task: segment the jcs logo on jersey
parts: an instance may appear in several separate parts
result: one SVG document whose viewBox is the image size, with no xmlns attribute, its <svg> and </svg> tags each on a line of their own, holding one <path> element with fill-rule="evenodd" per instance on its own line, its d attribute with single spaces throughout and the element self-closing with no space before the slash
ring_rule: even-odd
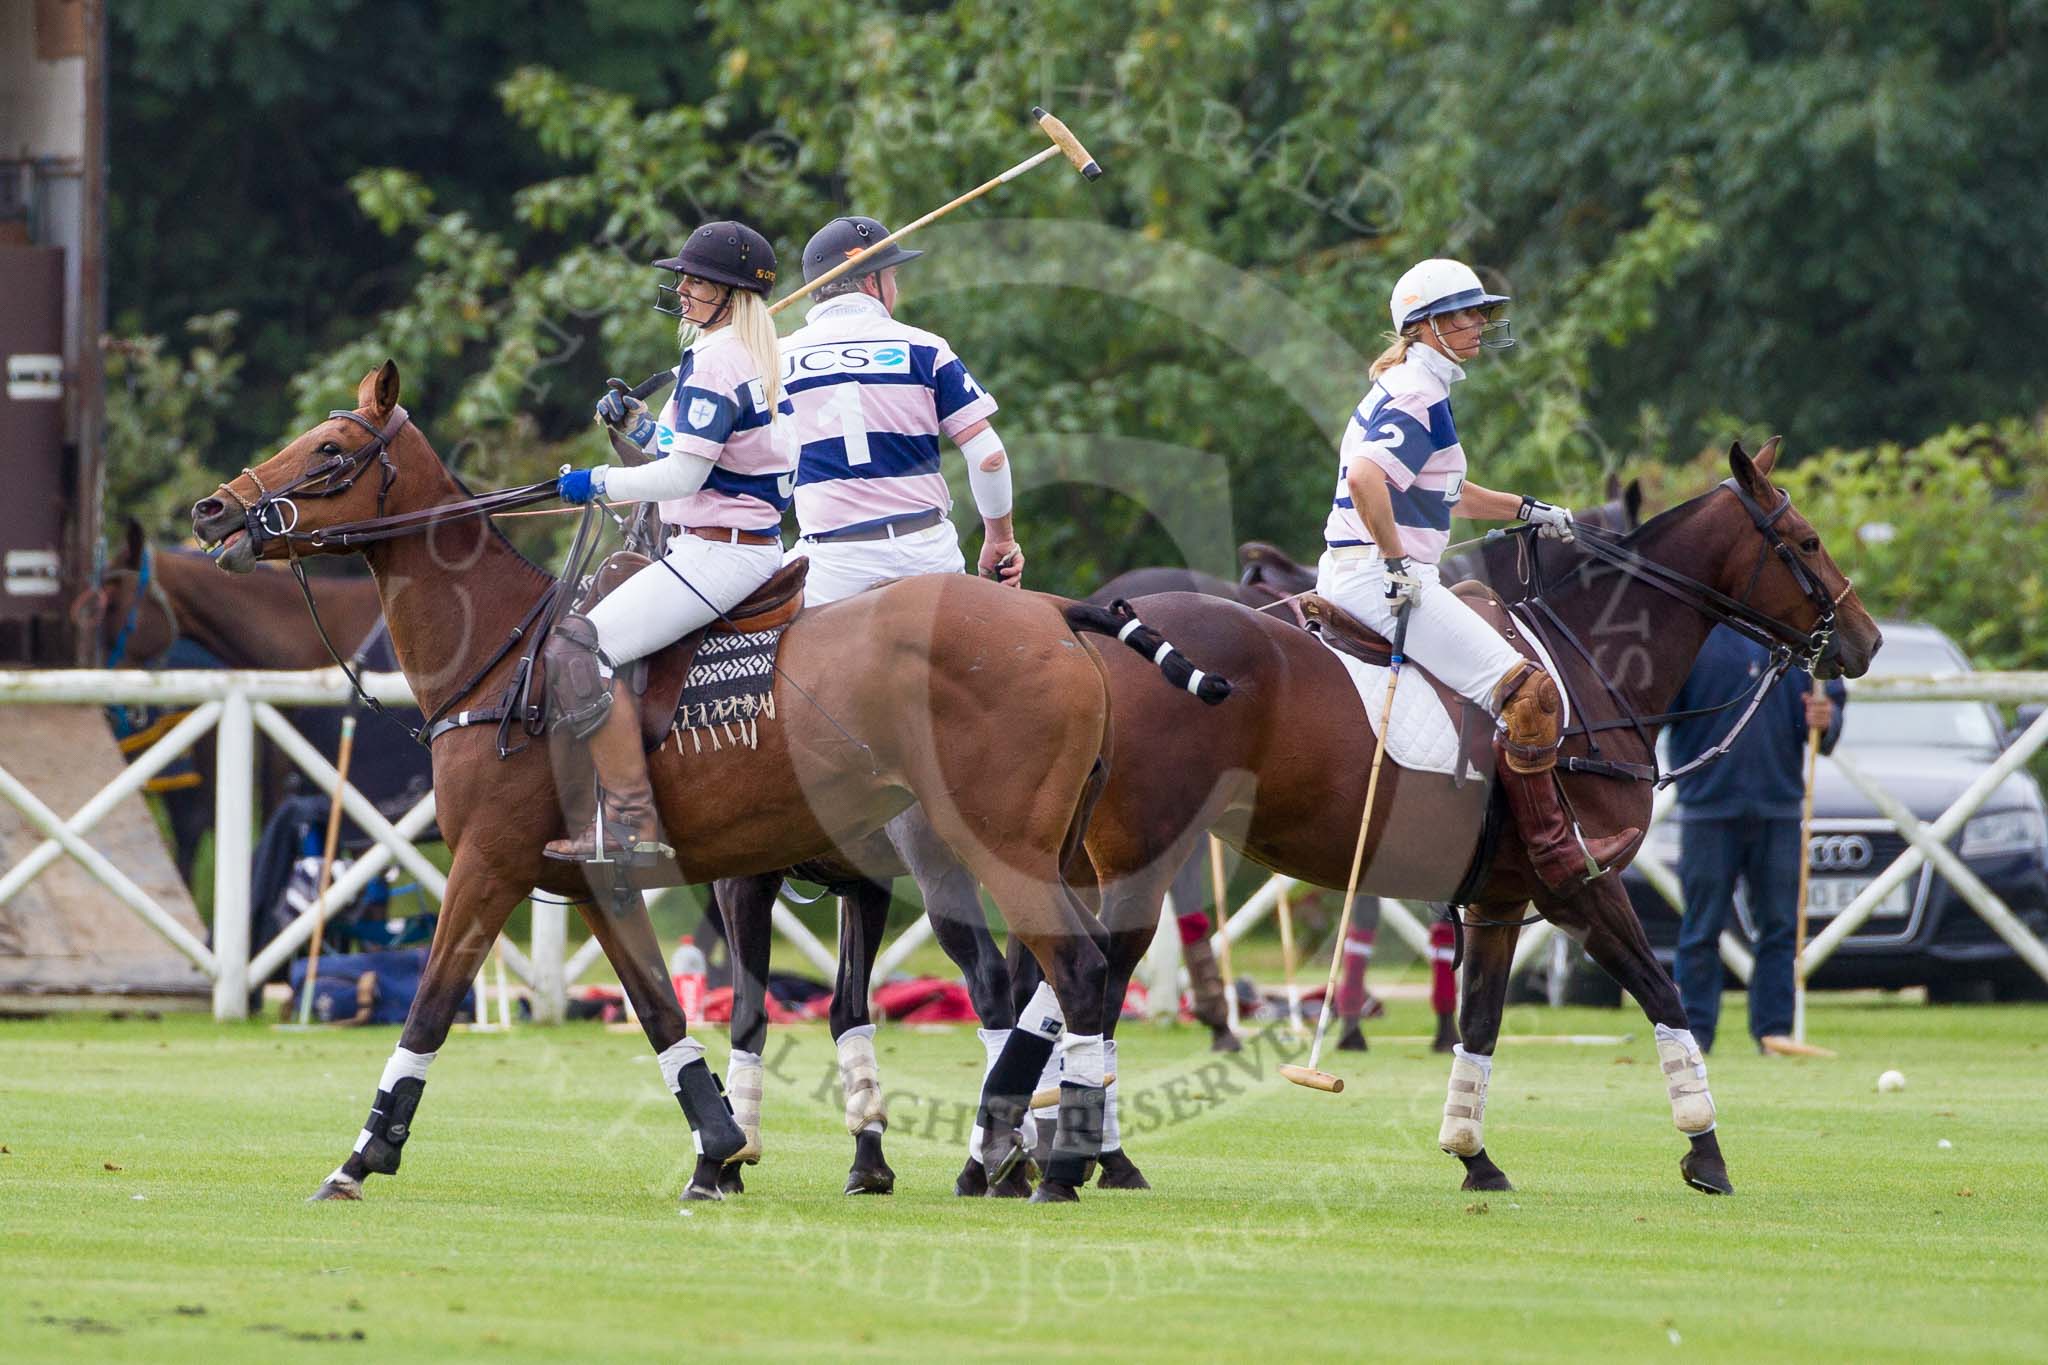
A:
<svg viewBox="0 0 2048 1365">
<path fill-rule="evenodd" d="M 835 342 L 785 352 L 784 382 L 794 382 L 808 378 L 833 374 L 867 375 L 872 374 L 909 374 L 911 356 L 908 346 L 893 342 Z"/>
</svg>

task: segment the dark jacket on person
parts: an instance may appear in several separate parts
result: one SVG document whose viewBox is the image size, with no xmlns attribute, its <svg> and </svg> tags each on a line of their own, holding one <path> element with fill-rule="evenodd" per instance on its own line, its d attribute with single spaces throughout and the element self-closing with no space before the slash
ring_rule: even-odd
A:
<svg viewBox="0 0 2048 1365">
<path fill-rule="evenodd" d="M 1807 734 L 1803 701 L 1814 684 L 1808 673 L 1794 666 L 1777 681 L 1727 755 L 1678 780 L 1678 820 L 1799 819 L 1804 791 L 1803 757 Z M 1735 696 L 1742 699 L 1723 710 L 1673 723 L 1668 732 L 1668 767 L 1678 768 L 1719 743 L 1735 725 L 1770 661 L 1767 649 L 1725 626 L 1714 627 L 1670 710 L 1676 711 L 1715 706 Z M 1837 709 L 1832 723 L 1821 739 L 1821 752 L 1830 753 L 1841 732 L 1847 692 L 1839 678 L 1822 684 Z"/>
</svg>

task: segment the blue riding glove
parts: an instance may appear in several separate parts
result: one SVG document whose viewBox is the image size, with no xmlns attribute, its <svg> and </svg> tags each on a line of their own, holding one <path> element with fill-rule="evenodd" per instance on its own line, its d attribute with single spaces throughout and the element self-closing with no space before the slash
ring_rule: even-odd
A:
<svg viewBox="0 0 2048 1365">
<path fill-rule="evenodd" d="M 594 412 L 597 421 L 622 434 L 635 445 L 644 446 L 655 430 L 655 422 L 645 403 L 631 394 L 619 380 L 611 380 L 614 387 L 597 401 Z"/>
<path fill-rule="evenodd" d="M 564 501 L 574 504 L 586 504 L 604 493 L 604 465 L 591 468 L 572 470 L 559 476 L 557 487 L 558 496 Z"/>
</svg>

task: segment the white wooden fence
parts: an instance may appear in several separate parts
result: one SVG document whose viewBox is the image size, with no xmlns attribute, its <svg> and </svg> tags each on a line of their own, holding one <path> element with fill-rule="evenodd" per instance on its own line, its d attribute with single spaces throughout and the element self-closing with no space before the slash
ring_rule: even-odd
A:
<svg viewBox="0 0 2048 1365">
<path fill-rule="evenodd" d="M 266 977 L 307 943 L 316 915 L 344 906 L 395 862 L 438 901 L 445 891 L 446 876 L 420 853 L 415 841 L 435 823 L 432 793 L 395 821 L 387 820 L 353 785 L 343 788 L 343 809 L 374 842 L 335 883 L 322 905 L 309 909 L 252 958 L 249 941 L 255 735 L 262 731 L 325 793 L 335 789 L 335 769 L 279 714 L 278 706 L 341 706 L 351 697 L 339 670 L 302 671 L 0 670 L 0 705 L 62 704 L 191 706 L 196 708 L 67 819 L 49 807 L 17 776 L 0 767 L 0 792 L 46 839 L 0 877 L 0 905 L 58 859 L 68 856 L 214 981 L 214 1013 L 223 1021 L 246 1017 L 250 981 Z M 96 823 L 210 730 L 218 730 L 212 945 L 200 942 L 87 840 Z M 2003 780 L 2048 743 L 2048 713 L 2034 720 L 1938 820 L 1922 823 L 1839 753 L 1833 761 L 1907 839 L 1908 848 L 1813 938 L 1799 964 L 1802 981 L 1869 917 L 1890 890 L 1929 862 L 2023 959 L 2048 979 L 2048 950 L 1948 847 L 1948 843 Z M 548 898 L 534 901 L 531 952 L 500 940 L 507 967 L 531 987 L 537 1019 L 560 1019 L 567 989 L 594 963 L 601 949 L 594 939 L 566 955 L 566 907 Z M 1883 677 L 1850 682 L 1852 698 L 2013 703 L 2048 701 L 2048 672 Z M 1229 916 L 1221 931 L 1236 940 L 1268 915 L 1293 880 L 1276 876 Z M 835 955 L 779 900 L 774 925 L 820 972 L 834 971 Z M 1427 910 L 1407 902 L 1382 899 L 1382 921 L 1424 955 L 1428 952 Z M 920 918 L 880 955 L 874 979 L 880 981 L 930 935 L 928 922 Z M 390 705 L 412 701 L 402 674 L 368 674 L 363 680 L 370 694 Z M 1668 866 L 1645 852 L 1634 863 L 1671 902 L 1682 909 L 1676 878 Z M 1514 959 L 1517 972 L 1543 951 L 1551 927 L 1541 923 L 1522 935 Z M 1750 955 L 1731 932 L 1721 944 L 1731 967 L 1746 980 Z M 1659 794 L 1654 819 L 1663 820 L 1672 803 L 1669 791 Z"/>
</svg>

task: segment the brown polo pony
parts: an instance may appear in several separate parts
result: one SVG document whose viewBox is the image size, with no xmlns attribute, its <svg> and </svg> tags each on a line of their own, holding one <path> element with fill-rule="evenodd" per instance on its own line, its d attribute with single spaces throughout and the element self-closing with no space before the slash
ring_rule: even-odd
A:
<svg viewBox="0 0 2048 1365">
<path fill-rule="evenodd" d="M 1307 882 L 1341 889 L 1348 877 L 1375 742 L 1353 683 L 1327 648 L 1289 620 L 1195 594 L 1164 594 L 1135 603 L 1146 622 L 1233 680 L 1234 701 L 1196 726 L 1197 713 L 1116 651 L 1105 656 L 1113 700 L 1110 776 L 1085 838 L 1110 943 L 1110 998 L 1117 998 L 1154 934 L 1166 885 L 1210 828 L 1258 863 Z M 1529 579 L 1525 590 L 1556 614 L 1529 613 L 1556 664 L 1573 713 L 1560 768 L 1567 800 L 1589 834 L 1649 826 L 1657 717 L 1669 707 L 1723 606 L 1681 585 L 1684 580 L 1743 606 L 1791 653 L 1813 652 L 1817 676 L 1862 675 L 1882 637 L 1813 529 L 1768 478 L 1779 444 L 1774 437 L 1754 460 L 1734 446 L 1730 481 L 1608 542 L 1642 562 L 1626 572 L 1580 545 L 1563 549 L 1515 535 L 1495 548 L 1493 581 Z M 1460 1025 L 1468 1052 L 1490 1057 L 1498 1037 L 1513 947 L 1529 902 L 1586 949 L 1636 999 L 1653 1024 L 1687 1027 L 1673 980 L 1656 959 L 1615 874 L 1570 897 L 1552 896 L 1536 877 L 1510 823 L 1499 824 L 1492 850 L 1481 849 L 1491 785 L 1402 769 L 1385 764 L 1370 826 L 1360 892 L 1468 904 L 1466 963 Z M 1711 1193 L 1732 1189 L 1713 1130 L 1692 1137 L 1681 1167 L 1688 1184 Z M 1467 1189 L 1510 1188 L 1483 1146 L 1464 1160 Z M 1525 546 L 1539 547 L 1541 575 L 1516 573 Z M 1565 772 L 1572 759 L 1614 765 L 1605 771 Z M 1400 685 L 1423 685 L 1410 669 Z M 1831 616 L 1831 636 L 1815 632 Z"/>
<path fill-rule="evenodd" d="M 1107 740 L 1108 698 L 1100 657 L 1068 618 L 1097 611 L 959 576 L 908 579 L 798 617 L 782 640 L 772 719 L 759 724 L 759 749 L 662 746 L 648 757 L 660 818 L 677 850 L 673 881 L 693 883 L 793 866 L 858 840 L 916 800 L 998 903 L 1014 933 L 1033 947 L 1076 1032 L 1104 1030 L 1106 964 L 1094 921 L 1062 879 Z M 505 692 L 519 651 L 491 653 L 523 632 L 555 580 L 525 560 L 482 515 L 450 515 L 475 503 L 399 405 L 399 373 L 389 361 L 361 381 L 354 413 L 335 413 L 192 509 L 199 538 L 221 544 L 221 567 L 246 572 L 258 559 L 341 552 L 341 542 L 399 518 L 419 532 L 364 543 L 397 654 L 426 714 L 484 705 Z M 436 936 L 399 1047 L 431 1055 L 445 1040 L 457 1003 L 513 906 L 534 886 L 574 899 L 585 894 L 584 869 L 544 859 L 541 847 L 564 830 L 547 744 L 532 742 L 501 759 L 492 725 L 451 729 L 433 745 L 439 822 L 454 857 Z M 659 1052 L 680 1042 L 688 1031 L 646 915 L 583 910 Z M 322 1187 L 321 1197 L 356 1197 L 372 1167 L 357 1150 Z M 1085 1107 L 1077 1106 L 1070 1147 L 1089 1156 Z M 692 1187 L 718 1179 L 700 1167 Z"/>
</svg>

